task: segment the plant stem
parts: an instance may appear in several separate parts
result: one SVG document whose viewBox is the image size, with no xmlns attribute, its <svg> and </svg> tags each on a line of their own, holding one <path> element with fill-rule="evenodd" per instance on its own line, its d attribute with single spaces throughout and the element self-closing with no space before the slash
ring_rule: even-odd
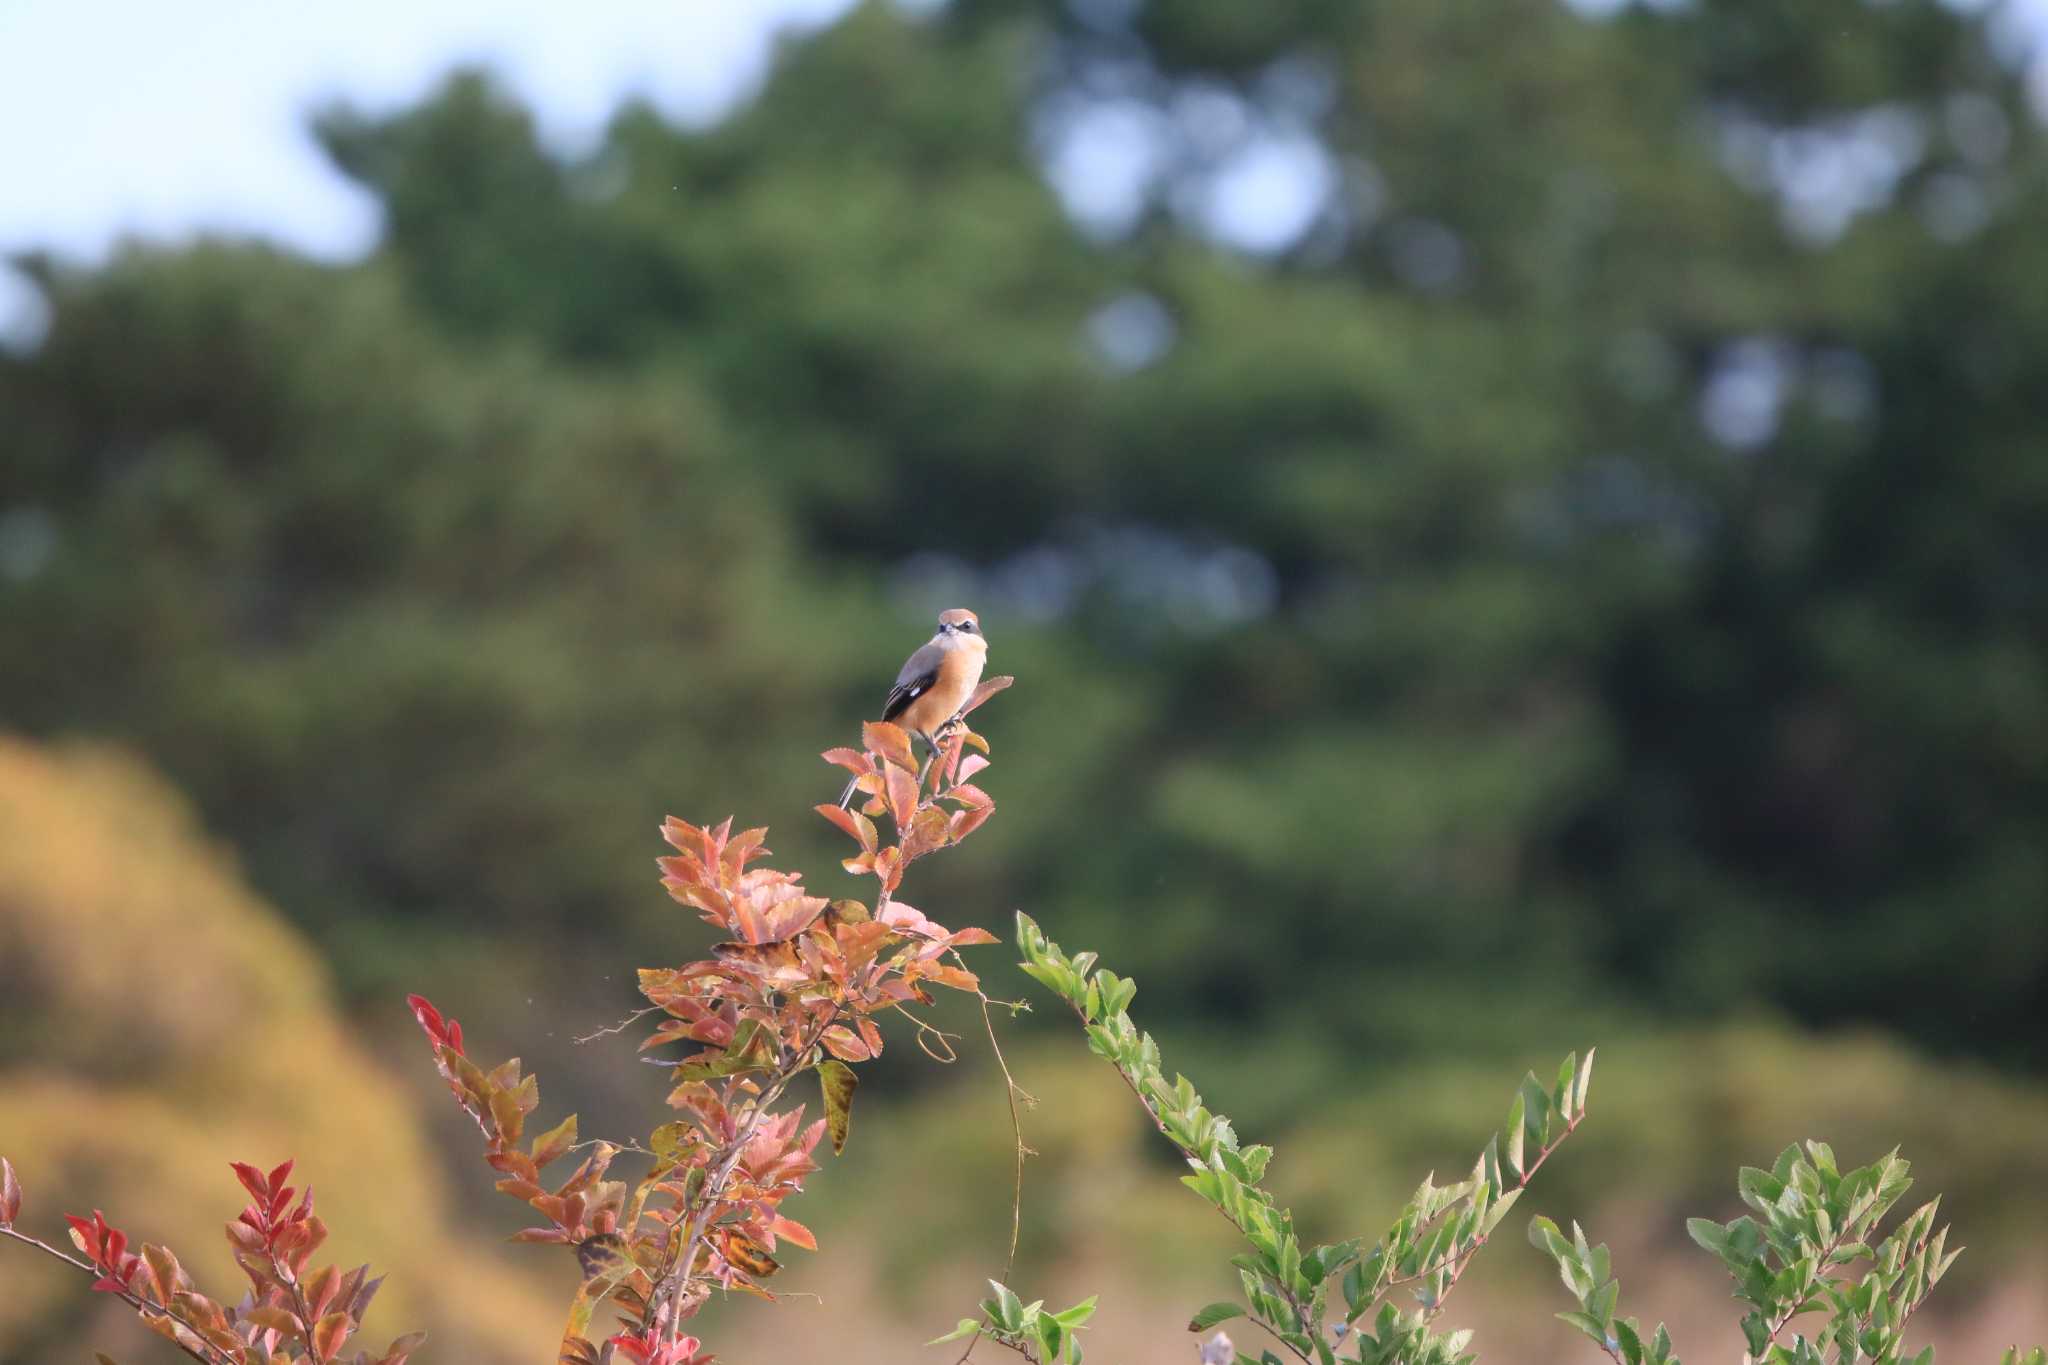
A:
<svg viewBox="0 0 2048 1365">
<path fill-rule="evenodd" d="M 0 1226 L 1 1235 L 35 1248 L 98 1279 L 103 1278 L 99 1267 L 75 1257 L 37 1238 L 20 1232 L 10 1226 Z M 118 1291 L 119 1296 L 140 1313 L 157 1311 L 184 1327 L 198 1337 L 197 1328 L 170 1306 L 151 1304 L 125 1288 Z M 174 1344 L 187 1355 L 208 1365 L 229 1365 L 228 1357 L 206 1342 L 204 1351 L 196 1350 L 184 1341 L 173 1338 Z"/>
</svg>

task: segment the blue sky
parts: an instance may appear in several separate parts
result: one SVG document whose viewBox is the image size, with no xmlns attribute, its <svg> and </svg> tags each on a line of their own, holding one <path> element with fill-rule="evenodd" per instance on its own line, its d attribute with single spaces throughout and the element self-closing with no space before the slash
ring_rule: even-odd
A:
<svg viewBox="0 0 2048 1365">
<path fill-rule="evenodd" d="M 173 241 L 207 230 L 260 234 L 329 260 L 358 256 L 375 241 L 375 208 L 327 166 L 304 131 L 306 110 L 337 95 L 376 110 L 417 100 L 455 63 L 486 62 L 534 108 L 548 137 L 566 152 L 588 144 L 622 96 L 638 91 L 680 121 L 708 121 L 759 86 L 778 31 L 830 23 L 854 0 L 482 0 L 124 0 L 0 0 L 0 254 L 45 247 L 77 259 L 98 260 L 125 235 Z M 1241 107 L 1220 111 L 1242 126 L 1189 215 L 1218 237 L 1253 251 L 1294 241 L 1331 188 L 1332 167 L 1304 126 L 1248 123 Z M 1149 165 L 1147 111 L 1114 102 L 1077 112 L 1041 143 L 1054 182 L 1083 226 L 1113 233 L 1134 209 Z M 2008 55 L 2033 50 L 2048 27 L 2048 0 L 1946 0 L 1964 10 L 1996 5 Z M 33 330 L 33 292 L 0 265 L 0 345 Z M 1632 0 L 1567 0 L 1589 16 L 1609 15 Z M 1839 207 L 1827 177 L 1799 174 L 1829 207 Z M 2048 110 L 2048 62 L 2032 62 L 2040 106 Z"/>
<path fill-rule="evenodd" d="M 371 245 L 377 226 L 371 205 L 327 168 L 303 129 L 306 109 L 337 94 L 373 108 L 397 107 L 418 98 L 458 61 L 486 61 L 535 107 L 550 137 L 567 149 L 594 136 L 624 93 L 642 91 L 677 119 L 707 120 L 759 84 L 777 28 L 825 23 L 850 9 L 851 0 L 599 0 L 584 6 L 548 0 L 236 0 L 0 0 L 0 252 L 51 245 L 70 255 L 97 259 L 125 232 L 172 239 L 202 228 L 260 232 L 325 257 L 352 257 Z"/>
</svg>

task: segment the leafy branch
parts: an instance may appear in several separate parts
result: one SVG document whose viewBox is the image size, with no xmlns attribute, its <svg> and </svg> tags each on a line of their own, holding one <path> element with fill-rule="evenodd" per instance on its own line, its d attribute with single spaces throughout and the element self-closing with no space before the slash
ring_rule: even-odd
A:
<svg viewBox="0 0 2048 1365">
<path fill-rule="evenodd" d="M 1022 913 L 1016 927 L 1023 969 L 1066 1001 L 1084 1027 L 1091 1051 L 1111 1062 L 1161 1134 L 1179 1150 L 1191 1171 L 1181 1179 L 1238 1230 L 1252 1249 L 1233 1258 L 1249 1307 L 1221 1301 L 1196 1312 L 1188 1327 L 1195 1332 L 1247 1315 L 1299 1361 L 1335 1365 L 1348 1338 L 1354 1352 L 1346 1360 L 1392 1365 L 1440 1365 L 1468 1361 L 1469 1331 L 1438 1335 L 1429 1330 L 1462 1276 L 1536 1172 L 1583 1120 L 1594 1054 L 1568 1057 L 1548 1090 L 1529 1074 L 1510 1105 L 1504 1129 L 1481 1152 L 1466 1180 L 1444 1187 L 1427 1177 L 1392 1225 L 1368 1250 L 1363 1238 L 1304 1249 L 1291 1215 L 1261 1186 L 1273 1149 L 1263 1145 L 1242 1146 L 1229 1119 L 1208 1109 L 1186 1076 L 1165 1077 L 1157 1043 L 1130 1020 L 1135 983 L 1098 966 L 1095 953 L 1067 954 Z M 1406 1288 L 1418 1306 L 1404 1312 L 1388 1299 L 1395 1289 Z M 1011 1330 L 986 1302 L 982 1308 L 992 1330 Z M 1331 1318 L 1333 1284 L 1343 1308 Z M 999 1285 L 996 1308 L 1007 1306 Z M 1370 1330 L 1357 1326 L 1371 1314 Z M 1279 1360 L 1268 1351 L 1259 1362 Z"/>
<path fill-rule="evenodd" d="M 1741 1322 L 1746 1344 L 1745 1365 L 1822 1365 L 1832 1351 L 1835 1365 L 1900 1365 L 1905 1359 L 1903 1330 L 1961 1251 L 1946 1249 L 1947 1227 L 1935 1228 L 1938 1198 L 1918 1208 L 1880 1241 L 1877 1228 L 1910 1186 L 1909 1165 L 1895 1149 L 1870 1165 L 1843 1172 L 1826 1143 L 1787 1146 L 1770 1170 L 1743 1167 L 1738 1180 L 1739 1194 L 1754 1212 L 1722 1225 L 1704 1217 L 1687 1220 L 1691 1238 L 1723 1261 L 1736 1282 L 1736 1298 L 1749 1306 Z M 1580 1309 L 1557 1315 L 1597 1343 L 1619 1365 L 1679 1365 L 1663 1324 L 1646 1340 L 1638 1320 L 1615 1316 L 1619 1282 L 1612 1277 L 1607 1246 L 1592 1246 L 1576 1223 L 1569 1241 L 1548 1218 L 1531 1221 L 1530 1240 L 1552 1257 Z M 1827 1315 L 1812 1337 L 1796 1332 L 1788 1345 L 1778 1340 L 1797 1317 L 1813 1312 Z M 2023 1354 L 2015 1347 L 2005 1353 L 2004 1365 L 2048 1365 L 2040 1347 Z M 1911 1365 L 1934 1365 L 1932 1346 L 1911 1357 Z"/>
<path fill-rule="evenodd" d="M 237 1162 L 232 1169 L 254 1200 L 226 1228 L 235 1261 L 251 1279 L 251 1291 L 229 1308 L 202 1294 L 169 1247 L 146 1243 L 132 1253 L 128 1236 L 96 1209 L 90 1219 L 66 1214 L 71 1240 L 83 1259 L 17 1229 L 23 1193 L 12 1163 L 0 1157 L 0 1236 L 30 1247 L 93 1277 L 92 1290 L 113 1295 L 134 1308 L 144 1325 L 173 1342 L 186 1355 L 207 1365 L 332 1365 L 355 1333 L 382 1280 L 369 1280 L 367 1265 L 345 1274 L 333 1264 L 308 1271 L 313 1254 L 325 1239 L 326 1227 L 313 1211 L 313 1194 L 285 1184 L 294 1164 L 288 1160 L 268 1172 Z M 402 1365 L 424 1340 L 423 1332 L 399 1337 L 379 1357 L 358 1350 L 351 1365 Z"/>
<path fill-rule="evenodd" d="M 713 1357 L 682 1328 L 717 1291 L 769 1297 L 782 1243 L 815 1250 L 815 1236 L 780 1210 L 816 1167 L 812 1153 L 826 1136 L 837 1153 L 847 1142 L 858 1064 L 879 1056 L 885 1042 L 876 1018 L 903 1009 L 923 1039 L 930 1027 L 906 1012 L 940 986 L 986 997 L 958 950 L 995 939 L 983 929 L 950 930 L 896 898 L 911 863 L 963 841 L 993 814 L 994 801 L 971 780 L 988 767 L 987 742 L 964 719 L 1011 679 L 985 680 L 922 764 L 906 731 L 886 722 L 864 726 L 862 749 L 828 750 L 825 759 L 852 772 L 858 808 L 820 805 L 817 811 L 859 846 L 843 866 L 878 882 L 874 904 L 810 895 L 798 874 L 751 865 L 767 856 L 764 828 L 733 832 L 731 820 L 704 828 L 670 817 L 661 829 L 674 854 L 659 859 L 664 888 L 722 936 L 704 959 L 638 973 L 647 1007 L 593 1038 L 620 1031 L 647 1013 L 663 1016 L 640 1049 L 694 1048 L 666 1065 L 674 1083 L 667 1102 L 679 1115 L 634 1144 L 599 1142 L 566 1181 L 549 1189 L 541 1170 L 579 1148 L 574 1115 L 524 1146 L 525 1118 L 539 1106 L 538 1083 L 514 1059 L 488 1071 L 468 1057 L 460 1025 L 418 995 L 410 1000 L 452 1094 L 478 1125 L 500 1191 L 526 1202 L 543 1220 L 514 1239 L 570 1247 L 581 1271 L 557 1356 L 562 1365 L 593 1365 L 617 1355 L 643 1365 L 702 1365 Z M 805 1125 L 803 1104 L 783 1108 L 799 1078 L 816 1074 L 824 1115 Z M 604 1177 L 623 1151 L 650 1154 L 648 1169 L 631 1183 Z M 607 1301 L 623 1312 L 620 1330 L 593 1342 L 591 1320 Z"/>
</svg>

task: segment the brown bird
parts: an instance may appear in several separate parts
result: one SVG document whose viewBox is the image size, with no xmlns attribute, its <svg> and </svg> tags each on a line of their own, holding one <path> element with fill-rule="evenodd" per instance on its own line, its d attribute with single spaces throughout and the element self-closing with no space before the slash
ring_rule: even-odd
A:
<svg viewBox="0 0 2048 1365">
<path fill-rule="evenodd" d="M 935 738 L 954 719 L 980 682 L 987 655 L 987 644 L 974 611 L 953 608 L 939 614 L 937 633 L 906 660 L 885 700 L 880 720 L 897 724 L 923 741 L 934 754 L 939 747 Z M 848 784 L 838 803 L 843 808 L 849 805 L 859 782 L 857 777 Z"/>
</svg>

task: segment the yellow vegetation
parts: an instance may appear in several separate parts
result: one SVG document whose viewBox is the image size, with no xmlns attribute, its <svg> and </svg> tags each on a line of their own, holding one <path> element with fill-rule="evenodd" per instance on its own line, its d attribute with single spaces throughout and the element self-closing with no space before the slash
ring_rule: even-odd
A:
<svg viewBox="0 0 2048 1365">
<path fill-rule="evenodd" d="M 108 747 L 45 748 L 0 738 L 0 1147 L 15 1162 L 27 1191 L 23 1228 L 61 1243 L 61 1214 L 99 1207 L 135 1237 L 170 1243 L 212 1295 L 234 1301 L 247 1283 L 229 1260 L 220 1228 L 244 1200 L 227 1165 L 234 1158 L 266 1166 L 294 1156 L 330 1228 L 329 1251 L 344 1267 L 367 1259 L 390 1277 L 371 1311 L 366 1346 L 418 1327 L 431 1331 L 430 1357 L 446 1361 L 546 1359 L 558 1330 L 553 1293 L 496 1261 L 450 1222 L 449 1202 L 419 1117 L 399 1085 L 350 1038 L 315 952 L 245 885 L 228 851 L 207 842 L 183 799 L 134 760 Z M 23 1248 L 0 1249 L 8 1292 L 0 1295 L 0 1357 L 15 1363 L 78 1359 L 87 1347 L 123 1354 L 146 1335 L 112 1297 L 90 1293 L 85 1278 Z M 132 1353 L 147 1360 L 171 1349 L 153 1338 Z"/>
</svg>

